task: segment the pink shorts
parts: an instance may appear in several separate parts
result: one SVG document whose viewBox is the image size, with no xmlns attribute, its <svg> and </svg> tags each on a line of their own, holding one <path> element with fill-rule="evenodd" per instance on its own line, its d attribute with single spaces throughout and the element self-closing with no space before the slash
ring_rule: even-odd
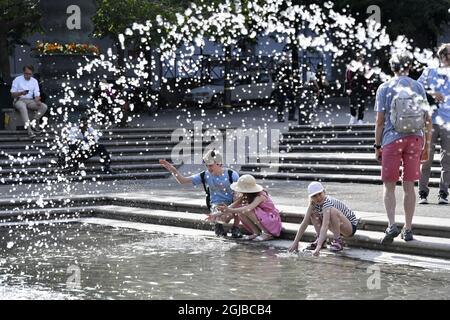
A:
<svg viewBox="0 0 450 320">
<path fill-rule="evenodd" d="M 401 162 L 403 165 L 403 170 L 402 181 L 416 181 L 420 179 L 420 162 L 424 141 L 423 137 L 414 135 L 412 135 L 396 140 L 382 148 L 382 170 L 381 177 L 383 182 L 395 182 L 399 180 L 400 176 L 400 170 Z"/>
</svg>

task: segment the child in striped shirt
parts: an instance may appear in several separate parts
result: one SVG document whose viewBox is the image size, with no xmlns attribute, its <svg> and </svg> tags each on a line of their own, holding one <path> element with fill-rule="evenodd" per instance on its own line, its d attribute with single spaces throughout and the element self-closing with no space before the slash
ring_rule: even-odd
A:
<svg viewBox="0 0 450 320">
<path fill-rule="evenodd" d="M 306 248 L 310 250 L 314 250 L 313 254 L 318 257 L 320 249 L 326 247 L 325 241 L 327 236 L 327 231 L 330 230 L 334 235 L 334 239 L 329 250 L 336 252 L 343 250 L 344 243 L 341 236 L 349 237 L 353 236 L 357 229 L 358 220 L 352 210 L 347 207 L 343 202 L 325 194 L 325 190 L 321 183 L 317 182 L 312 182 L 308 187 L 310 202 L 307 212 L 300 226 L 294 241 L 288 251 L 297 251 L 299 242 L 309 224 L 312 223 L 316 231 L 317 235 L 317 239 Z"/>
</svg>

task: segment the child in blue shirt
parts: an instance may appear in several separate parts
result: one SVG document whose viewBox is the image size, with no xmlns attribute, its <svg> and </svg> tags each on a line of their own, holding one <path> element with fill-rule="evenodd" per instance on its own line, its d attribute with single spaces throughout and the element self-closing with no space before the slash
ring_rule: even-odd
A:
<svg viewBox="0 0 450 320">
<path fill-rule="evenodd" d="M 225 236 L 228 234 L 224 229 L 223 224 L 228 222 L 233 219 L 234 221 L 231 231 L 233 238 L 239 238 L 242 236 L 238 226 L 240 221 L 236 214 L 224 213 L 218 210 L 219 205 L 230 205 L 233 201 L 233 192 L 230 187 L 231 184 L 239 179 L 239 174 L 233 170 L 224 168 L 222 156 L 217 150 L 209 150 L 203 157 L 203 161 L 207 168 L 207 170 L 188 177 L 182 176 L 175 167 L 165 160 L 159 160 L 160 164 L 173 175 L 180 184 L 192 184 L 196 186 L 202 184 L 207 195 L 207 203 L 210 213 L 207 220 L 215 222 L 215 232 L 217 236 Z"/>
</svg>

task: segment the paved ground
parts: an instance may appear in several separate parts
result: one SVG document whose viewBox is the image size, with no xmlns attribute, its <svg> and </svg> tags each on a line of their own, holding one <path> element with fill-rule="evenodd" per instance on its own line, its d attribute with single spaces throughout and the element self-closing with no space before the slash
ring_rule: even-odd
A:
<svg viewBox="0 0 450 320">
<path fill-rule="evenodd" d="M 142 115 L 132 121 L 132 126 L 169 127 L 183 127 L 192 128 L 194 121 L 202 121 L 210 126 L 225 127 L 239 127 L 250 128 L 265 127 L 287 129 L 288 123 L 278 123 L 276 108 L 268 106 L 256 107 L 234 107 L 229 115 L 224 115 L 221 110 L 213 109 L 203 109 L 194 106 L 190 107 L 159 111 L 155 116 Z M 315 109 L 315 115 L 313 119 L 313 123 L 334 124 L 348 124 L 350 115 L 350 108 L 348 102 L 348 98 L 333 98 L 326 101 L 324 107 Z M 375 119 L 375 113 L 373 110 L 373 103 L 371 102 L 366 105 L 366 111 L 364 121 L 370 123 L 374 123 Z M 289 124 L 294 125 L 296 122 L 291 121 Z"/>
</svg>

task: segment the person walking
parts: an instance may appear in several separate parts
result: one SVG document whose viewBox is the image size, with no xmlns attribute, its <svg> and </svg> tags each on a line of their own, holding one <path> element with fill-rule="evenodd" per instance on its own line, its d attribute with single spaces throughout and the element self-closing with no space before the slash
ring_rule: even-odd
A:
<svg viewBox="0 0 450 320">
<path fill-rule="evenodd" d="M 368 83 L 367 79 L 365 75 L 365 70 L 364 59 L 361 54 L 357 56 L 356 61 L 352 61 L 347 67 L 345 78 L 345 85 L 346 93 L 349 97 L 350 101 L 350 111 L 351 115 L 349 123 L 351 125 L 359 124 L 363 124 L 364 114 L 367 96 L 368 96 Z"/>
</svg>

